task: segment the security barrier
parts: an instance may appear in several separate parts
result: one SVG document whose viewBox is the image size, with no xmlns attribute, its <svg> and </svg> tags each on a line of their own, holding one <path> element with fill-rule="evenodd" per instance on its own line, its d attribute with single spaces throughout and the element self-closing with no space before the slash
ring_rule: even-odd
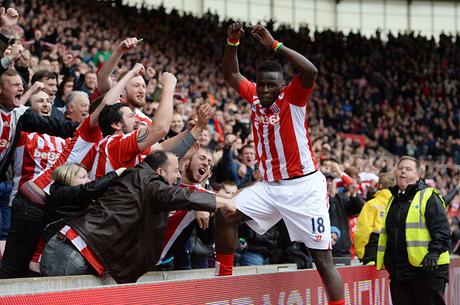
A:
<svg viewBox="0 0 460 305">
<path fill-rule="evenodd" d="M 322 287 L 319 275 L 315 270 L 297 271 L 204 279 L 198 280 L 170 281 L 155 283 L 107 286 L 105 287 L 23 295 L 5 296 L 0 298 L 0 304 L 134 304 L 176 304 L 241 305 L 257 304 L 272 305 L 316 304 L 321 305 L 327 304 L 326 294 Z M 345 296 L 347 305 L 359 305 L 363 304 L 378 305 L 391 304 L 389 292 L 389 283 L 386 271 L 377 272 L 374 266 L 353 266 L 338 268 L 345 282 Z M 450 268 L 450 281 L 446 295 L 448 305 L 460 305 L 460 258 L 453 258 Z"/>
</svg>

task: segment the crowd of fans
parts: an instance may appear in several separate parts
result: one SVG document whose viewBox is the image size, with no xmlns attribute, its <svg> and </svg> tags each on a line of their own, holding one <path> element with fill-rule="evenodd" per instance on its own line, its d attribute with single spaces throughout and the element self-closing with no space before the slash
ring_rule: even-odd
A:
<svg viewBox="0 0 460 305">
<path fill-rule="evenodd" d="M 151 10 L 122 6 L 121 2 L 91 1 L 23 1 L 9 4 L 20 13 L 17 25 L 2 24 L 4 58 L 10 60 L 22 78 L 25 88 L 31 90 L 22 97 L 36 112 L 81 123 L 87 118 L 91 103 L 140 62 L 144 67 L 145 92 L 136 98 L 147 101 L 141 104 L 143 115 L 141 121 L 151 119 L 158 109 L 163 91 L 162 71 L 171 72 L 177 79 L 174 100 L 174 114 L 169 131 L 164 139 L 172 139 L 183 131 L 192 128 L 200 118 L 198 106 L 208 102 L 216 111 L 199 133 L 197 143 L 212 150 L 213 170 L 209 179 L 198 182 L 210 189 L 235 194 L 236 190 L 260 179 L 250 127 L 251 107 L 224 83 L 221 64 L 227 29 L 232 20 L 220 20 L 218 16 L 208 13 L 200 17 L 174 11 L 167 13 L 163 7 Z M 358 215 L 365 201 L 371 198 L 377 188 L 379 174 L 393 171 L 399 155 L 410 155 L 422 159 L 425 167 L 424 178 L 428 184 L 437 188 L 446 199 L 452 229 L 453 251 L 459 252 L 460 156 L 460 106 L 458 97 L 460 73 L 456 64 L 460 56 L 460 37 L 439 36 L 439 41 L 412 33 L 392 35 L 385 42 L 378 31 L 371 39 L 358 34 L 327 31 L 311 33 L 308 27 L 301 27 L 297 32 L 284 24 L 275 29 L 272 21 L 266 26 L 278 40 L 308 57 L 319 70 L 318 80 L 309 103 L 309 127 L 315 153 L 329 182 L 328 189 L 333 207 L 330 212 L 335 241 L 334 255 L 353 257 L 354 217 Z M 311 260 L 302 244 L 289 242 L 285 228 L 281 222 L 263 236 L 257 235 L 244 225 L 240 227 L 239 261 L 240 265 L 286 262 L 295 262 L 302 268 L 311 266 Z M 168 252 L 158 269 L 205 267 L 212 265 L 212 224 L 203 235 L 203 223 L 198 224 Z M 254 81 L 257 62 L 274 56 L 246 36 L 239 47 L 240 72 Z M 46 93 L 44 106 L 36 106 L 37 94 L 42 91 Z M 287 64 L 285 74 L 291 78 L 296 72 Z M 100 82 L 103 73 L 109 74 L 110 80 Z M 2 58 L 2 67 L 5 71 L 9 65 Z M 114 65 L 110 60 L 120 54 Z M 127 37 L 138 37 L 128 43 Z M 113 64 L 113 70 L 103 71 Z"/>
</svg>

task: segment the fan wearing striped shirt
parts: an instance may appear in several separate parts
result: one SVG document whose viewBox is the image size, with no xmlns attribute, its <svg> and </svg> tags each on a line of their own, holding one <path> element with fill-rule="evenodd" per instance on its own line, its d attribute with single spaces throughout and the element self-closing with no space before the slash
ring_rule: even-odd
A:
<svg viewBox="0 0 460 305">
<path fill-rule="evenodd" d="M 343 282 L 332 261 L 330 223 L 328 209 L 326 179 L 319 169 L 308 133 L 308 120 L 307 103 L 315 85 L 318 70 L 307 58 L 273 38 L 270 32 L 263 25 L 255 25 L 251 30 L 251 36 L 265 48 L 273 50 L 274 54 L 281 56 L 299 72 L 289 84 L 284 81 L 283 68 L 276 60 L 265 61 L 257 68 L 256 83 L 251 82 L 240 73 L 237 55 L 237 49 L 244 32 L 242 24 L 235 23 L 229 26 L 223 61 L 224 80 L 244 99 L 250 103 L 252 111 L 252 128 L 258 164 L 263 180 L 242 190 L 234 199 L 237 206 L 237 213 L 226 218 L 218 214 L 216 225 L 216 275 L 231 275 L 233 270 L 233 256 L 238 235 L 238 223 L 244 220 L 257 234 L 264 234 L 282 218 L 286 224 L 291 240 L 305 243 L 314 259 L 327 293 L 329 304 L 344 304 Z"/>
<path fill-rule="evenodd" d="M 171 124 L 173 113 L 173 95 L 177 80 L 173 74 L 164 71 L 160 80 L 164 86 L 159 106 L 155 113 L 153 123 L 146 127 L 142 125 L 128 104 L 118 103 L 103 110 L 99 118 L 99 125 L 104 137 L 98 145 L 96 158 L 91 176 L 102 177 L 107 173 L 122 167 L 130 168 L 142 161 L 142 157 L 154 150 L 161 150 L 172 151 L 180 158 L 184 153 L 173 151 L 184 141 L 191 144 L 187 145 L 187 151 L 206 125 L 212 113 L 212 107 L 206 104 L 200 107 L 198 113 L 202 118 L 197 120 L 205 124 L 197 124 L 190 130 L 185 131 L 160 143 L 156 143 L 166 136 Z M 140 64 L 136 64 L 119 82 L 111 88 L 107 94 L 106 98 L 116 100 L 131 80 L 144 73 L 144 67 Z"/>
</svg>

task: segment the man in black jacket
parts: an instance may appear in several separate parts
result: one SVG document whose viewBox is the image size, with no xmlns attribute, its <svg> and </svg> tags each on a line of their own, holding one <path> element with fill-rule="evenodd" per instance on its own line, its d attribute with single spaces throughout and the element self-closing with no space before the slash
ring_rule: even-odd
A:
<svg viewBox="0 0 460 305">
<path fill-rule="evenodd" d="M 446 283 L 448 279 L 449 259 L 448 252 L 450 240 L 450 229 L 445 210 L 444 203 L 437 190 L 430 188 L 421 180 L 421 170 L 419 161 L 412 157 L 405 156 L 400 159 L 397 165 L 396 175 L 397 183 L 395 187 L 390 188 L 392 194 L 379 239 L 377 259 L 377 269 L 386 268 L 390 275 L 390 287 L 393 304 L 422 304 L 426 305 L 433 304 L 445 304 L 443 297 Z"/>
<path fill-rule="evenodd" d="M 365 202 L 356 193 L 356 189 L 352 184 L 350 187 L 350 197 L 346 194 L 338 192 L 334 179 L 334 176 L 330 173 L 326 172 L 325 175 L 327 182 L 327 187 L 329 199 L 329 213 L 331 221 L 331 226 L 337 227 L 341 233 L 341 237 L 336 242 L 332 249 L 332 253 L 334 257 L 351 257 L 350 249 L 352 245 L 350 234 L 349 217 L 355 216 L 359 214 Z"/>
<path fill-rule="evenodd" d="M 159 260 L 163 246 L 163 242 L 170 210 L 185 209 L 202 210 L 213 212 L 218 208 L 222 208 L 224 213 L 234 213 L 236 208 L 232 200 L 206 192 L 194 191 L 174 185 L 180 176 L 177 157 L 171 153 L 160 151 L 156 151 L 135 167 L 126 170 L 123 175 L 111 184 L 105 194 L 96 200 L 82 215 L 75 218 L 48 242 L 43 255 L 42 262 L 50 262 L 41 270 L 46 271 L 44 275 L 66 275 L 88 273 L 94 268 L 100 276 L 107 270 L 117 283 L 125 283 L 134 282 Z M 80 268 L 72 267 L 76 265 Z"/>
</svg>

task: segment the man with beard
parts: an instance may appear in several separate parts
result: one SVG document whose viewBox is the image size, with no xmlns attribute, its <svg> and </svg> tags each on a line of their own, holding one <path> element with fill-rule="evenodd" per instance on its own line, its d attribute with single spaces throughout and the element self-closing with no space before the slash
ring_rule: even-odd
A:
<svg viewBox="0 0 460 305">
<path fill-rule="evenodd" d="M 142 108 L 146 103 L 146 84 L 144 78 L 140 75 L 139 75 L 130 79 L 122 93 L 122 99 L 129 107 L 136 118 L 142 125 L 147 126 L 151 124 L 152 120 L 142 112 Z M 107 61 L 103 65 L 97 76 L 98 80 L 98 89 L 100 94 L 102 95 L 109 91 L 112 86 L 111 76 L 115 68 L 118 64 L 122 56 L 135 48 L 138 42 L 138 38 L 128 38 L 122 41 L 117 47 L 114 52 Z M 125 72 L 118 77 L 119 82 L 126 74 Z"/>
<path fill-rule="evenodd" d="M 99 118 L 99 126 L 105 138 L 98 143 L 98 153 L 91 173 L 92 177 L 99 178 L 114 170 L 123 167 L 129 168 L 142 161 L 144 156 L 153 150 L 160 150 L 173 151 L 179 158 L 189 149 L 201 132 L 206 126 L 212 112 L 211 105 L 203 105 L 199 110 L 197 123 L 193 128 L 161 143 L 156 143 L 165 136 L 169 130 L 172 117 L 172 106 L 174 90 L 177 80 L 171 73 L 164 72 L 162 76 L 163 91 L 159 108 L 156 111 L 153 123 L 147 126 L 142 125 L 129 105 L 120 102 L 104 109 Z M 107 93 L 105 98 L 116 101 L 122 91 L 127 91 L 126 87 L 135 87 L 140 85 L 145 68 L 140 64 L 136 64 L 134 68 L 130 71 Z"/>
<path fill-rule="evenodd" d="M 214 238 L 214 230 L 213 221 L 210 221 L 210 213 L 205 211 L 194 211 L 178 210 L 171 215 L 168 221 L 168 228 L 165 240 L 165 246 L 162 252 L 162 258 L 174 256 L 174 269 L 208 268 L 208 258 L 213 256 L 212 246 Z M 206 189 L 206 183 L 211 175 L 212 167 L 212 155 L 211 151 L 205 148 L 197 148 L 190 157 L 183 162 L 183 171 L 181 177 L 181 186 L 192 191 L 212 192 Z M 202 251 L 196 251 L 198 247 Z"/>
</svg>

